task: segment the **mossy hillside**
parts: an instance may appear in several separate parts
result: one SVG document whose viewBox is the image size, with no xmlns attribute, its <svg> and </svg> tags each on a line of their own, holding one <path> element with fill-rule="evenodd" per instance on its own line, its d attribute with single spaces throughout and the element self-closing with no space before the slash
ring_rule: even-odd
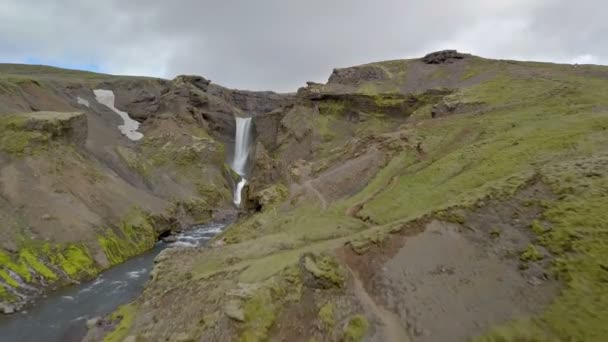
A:
<svg viewBox="0 0 608 342">
<path fill-rule="evenodd" d="M 545 204 L 546 208 L 541 218 L 548 223 L 548 228 L 538 232 L 538 242 L 552 252 L 555 257 L 554 266 L 555 275 L 566 284 L 559 297 L 549 306 L 545 312 L 532 320 L 518 320 L 492 330 L 487 335 L 480 337 L 480 341 L 511 341 L 516 337 L 522 339 L 581 341 L 603 341 L 608 331 L 606 326 L 608 314 L 606 307 L 608 302 L 607 267 L 604 260 L 608 260 L 608 247 L 605 242 L 605 237 L 608 233 L 608 201 L 605 195 L 608 190 L 608 153 L 585 158 L 579 158 L 543 168 L 543 179 L 560 198 Z"/>
<path fill-rule="evenodd" d="M 279 317 L 281 310 L 289 303 L 299 302 L 302 294 L 302 286 L 301 275 L 297 267 L 292 266 L 286 268 L 274 276 L 258 284 L 257 288 L 245 301 L 243 305 L 244 319 L 243 323 L 239 326 L 240 334 L 240 341 L 248 342 L 265 341 L 268 339 L 269 332 Z"/>
<path fill-rule="evenodd" d="M 127 167 L 137 173 L 147 182 L 153 183 L 161 174 L 193 190 L 191 198 L 175 198 L 173 201 L 176 206 L 180 206 L 195 214 L 195 219 L 200 222 L 207 221 L 199 214 L 206 212 L 207 217 L 212 209 L 231 203 L 232 196 L 227 178 L 224 172 L 224 145 L 208 137 L 207 133 L 202 129 L 190 128 L 192 135 L 188 133 L 180 134 L 153 134 L 146 136 L 141 144 L 134 148 L 128 148 L 119 146 L 115 148 L 116 153 Z M 200 208 L 195 207 L 200 204 Z"/>
<path fill-rule="evenodd" d="M 34 155 L 51 150 L 57 146 L 52 144 L 55 139 L 62 138 L 71 141 L 78 135 L 74 130 L 78 130 L 81 127 L 71 127 L 75 122 L 85 115 L 84 114 L 75 112 L 35 112 L 18 114 L 0 115 L 0 151 L 16 156 Z"/>
<path fill-rule="evenodd" d="M 367 203 L 363 213 L 379 223 L 387 223 L 400 218 L 414 218 L 428 212 L 428 208 L 440 209 L 454 205 L 469 203 L 498 189 L 516 189 L 528 175 L 535 172 L 537 166 L 550 161 L 591 153 L 605 142 L 601 135 L 607 126 L 606 113 L 599 112 L 593 107 L 606 102 L 600 89 L 592 86 L 590 90 L 596 93 L 596 102 L 590 102 L 588 94 L 581 98 L 554 97 L 548 94 L 554 89 L 552 80 L 544 88 L 532 81 L 527 92 L 517 89 L 512 96 L 516 97 L 526 93 L 529 102 L 507 109 L 497 108 L 482 115 L 464 115 L 457 119 L 430 121 L 416 129 L 427 157 L 391 175 L 398 178 L 397 185 Z M 476 87 L 482 88 L 475 96 L 490 104 L 498 98 L 505 102 L 505 95 L 495 95 L 501 87 L 493 84 Z M 536 97 L 531 96 L 536 91 Z"/>
<path fill-rule="evenodd" d="M 22 237 L 19 243 L 19 251 L 15 253 L 9 253 L 0 250 L 0 281 L 13 288 L 16 292 L 20 292 L 20 288 L 25 284 L 35 285 L 57 283 L 61 284 L 70 280 L 79 280 L 92 278 L 102 270 L 102 266 L 96 263 L 92 255 L 92 248 L 98 248 L 82 243 L 58 244 L 40 241 Z M 132 209 L 115 229 L 108 229 L 98 237 L 98 243 L 112 265 L 120 263 L 153 247 L 158 235 L 147 215 L 139 209 Z M 17 300 L 6 291 L 0 296 L 2 300 L 10 301 Z"/>
<path fill-rule="evenodd" d="M 324 211 L 309 212 L 308 218 L 316 222 L 301 227 L 289 218 L 305 214 L 304 206 L 280 212 L 269 212 L 250 217 L 225 234 L 233 242 L 259 239 L 264 234 L 272 234 L 278 239 L 293 242 L 292 236 L 302 231 L 335 231 L 347 208 L 357 203 L 364 203 L 360 216 L 380 225 L 371 229 L 395 229 L 399 222 L 405 222 L 449 208 L 470 206 L 487 197 L 506 198 L 533 178 L 539 176 L 564 198 L 548 205 L 544 217 L 552 226 L 539 237 L 539 243 L 558 255 L 556 266 L 559 276 L 568 279 L 567 289 L 542 316 L 542 325 L 535 326 L 534 331 L 547 331 L 548 336 L 554 334 L 575 340 L 592 340 L 605 335 L 602 331 L 604 323 L 605 266 L 601 262 L 607 256 L 602 237 L 606 226 L 606 217 L 601 208 L 608 207 L 601 195 L 606 193 L 603 173 L 596 170 L 577 171 L 576 163 L 566 168 L 564 161 L 582 159 L 579 163 L 583 165 L 608 151 L 608 95 L 608 84 L 604 80 L 560 75 L 546 79 L 517 79 L 512 74 L 504 74 L 489 82 L 462 90 L 454 97 L 466 101 L 478 101 L 488 105 L 482 113 L 461 115 L 426 121 L 414 127 L 404 126 L 405 130 L 414 131 L 425 153 L 423 159 L 408 150 L 394 158 L 363 191 L 353 197 L 333 204 Z M 360 227 L 349 231 L 349 235 L 365 229 Z M 291 250 L 276 255 L 285 257 Z M 568 313 L 567 308 L 572 308 L 577 314 Z M 298 246 L 307 242 L 299 239 Z"/>
<path fill-rule="evenodd" d="M 158 233 L 155 229 L 149 216 L 138 208 L 133 208 L 125 217 L 117 227 L 105 229 L 98 237 L 98 243 L 106 255 L 111 265 L 119 264 L 125 261 L 129 258 L 142 253 L 152 248 L 157 240 Z"/>
<path fill-rule="evenodd" d="M 238 222 L 223 234 L 218 237 L 231 244 L 276 234 L 289 236 L 289 239 L 301 243 L 307 243 L 345 236 L 366 228 L 360 220 L 344 216 L 343 212 L 333 211 L 326 211 L 320 214 L 319 206 L 315 203 L 309 203 L 297 207 L 292 210 L 286 210 L 277 207 L 249 217 Z"/>
<path fill-rule="evenodd" d="M 15 255 L 0 251 L 0 281 L 13 288 L 15 292 L 20 292 L 20 288 L 26 284 L 52 283 L 69 279 L 87 279 L 97 274 L 99 270 L 92 258 L 89 248 L 81 244 L 69 244 L 63 245 L 30 241 L 23 241 L 19 252 Z M 0 299 L 10 301 L 16 299 L 0 295 Z"/>
<path fill-rule="evenodd" d="M 91 87 L 95 86 L 102 82 L 112 80 L 136 80 L 144 82 L 157 81 L 159 80 L 151 77 L 131 76 L 117 76 L 86 71 L 60 68 L 42 65 L 14 64 L 2 63 L 0 66 L 0 84 L 3 80 L 7 84 L 17 85 L 23 82 L 37 82 L 40 86 L 45 87 L 51 82 L 60 81 L 74 82 L 80 84 L 85 84 Z"/>
<path fill-rule="evenodd" d="M 30 131 L 24 129 L 28 119 L 23 115 L 5 115 L 0 117 L 0 150 L 14 156 L 19 156 L 37 153 L 46 149 L 45 144 L 50 140 L 50 136 L 49 132 Z"/>
</svg>

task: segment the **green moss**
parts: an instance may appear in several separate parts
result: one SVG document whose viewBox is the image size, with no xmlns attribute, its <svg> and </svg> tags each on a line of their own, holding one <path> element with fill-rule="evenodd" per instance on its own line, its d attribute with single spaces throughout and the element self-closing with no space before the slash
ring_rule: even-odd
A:
<svg viewBox="0 0 608 342">
<path fill-rule="evenodd" d="M 323 255 L 317 256 L 313 254 L 309 254 L 304 257 L 304 267 L 317 278 L 323 279 L 338 287 L 343 287 L 345 279 L 344 271 L 335 258 L 328 255 Z"/>
<path fill-rule="evenodd" d="M 537 220 L 533 220 L 531 224 L 530 223 L 530 228 L 534 233 L 538 235 L 542 235 L 547 229 Z"/>
<path fill-rule="evenodd" d="M 103 342 L 122 342 L 127 336 L 134 322 L 135 318 L 135 314 L 137 307 L 133 304 L 128 304 L 120 307 L 114 312 L 111 314 L 110 319 L 118 323 L 110 333 L 104 337 Z"/>
<path fill-rule="evenodd" d="M 12 287 L 16 288 L 20 286 L 18 282 L 11 277 L 8 272 L 2 269 L 0 269 L 0 278 L 4 280 L 5 283 Z"/>
<path fill-rule="evenodd" d="M 541 322 L 537 320 L 521 319 L 504 326 L 494 328 L 484 335 L 476 337 L 472 339 L 475 342 L 513 342 L 517 341 L 536 342 L 557 342 L 562 340 L 548 332 Z"/>
<path fill-rule="evenodd" d="M 345 328 L 343 338 L 342 340 L 346 342 L 355 342 L 362 341 L 367 332 L 369 325 L 368 321 L 364 316 L 360 315 L 356 315 L 351 317 Z"/>
<path fill-rule="evenodd" d="M 341 101 L 330 100 L 327 100 L 319 102 L 318 106 L 320 114 L 323 115 L 335 116 L 339 116 L 343 114 L 345 109 L 345 104 Z"/>
<path fill-rule="evenodd" d="M 319 311 L 318 315 L 320 320 L 323 324 L 324 325 L 325 329 L 330 330 L 336 325 L 335 312 L 334 313 L 335 309 L 333 302 L 329 302 L 324 305 L 323 305 Z"/>
<path fill-rule="evenodd" d="M 11 116 L 0 116 L 0 150 L 12 155 L 19 156 L 29 154 L 33 154 L 45 148 L 44 145 L 50 139 L 50 135 L 46 132 L 32 131 L 25 130 L 25 125 L 27 121 L 27 117 L 24 115 L 13 115 Z"/>
<path fill-rule="evenodd" d="M 22 285 L 20 281 L 36 286 L 57 283 L 63 284 L 69 279 L 81 280 L 90 278 L 100 272 L 85 246 L 76 244 L 53 244 L 24 239 L 20 244 L 20 249 L 18 253 L 10 255 L 0 251 L 0 278 L 4 283 L 18 291 Z M 14 273 L 17 277 L 11 276 L 10 272 Z"/>
<path fill-rule="evenodd" d="M 116 146 L 115 150 L 118 155 L 127 166 L 138 173 L 143 176 L 148 176 L 150 172 L 150 167 L 147 163 L 143 161 L 137 153 L 131 149 L 120 146 Z"/>
<path fill-rule="evenodd" d="M 97 274 L 98 270 L 87 248 L 81 245 L 70 244 L 58 253 L 54 253 L 50 255 L 50 262 L 58 267 L 68 275 L 71 279 L 81 279 L 84 277 L 90 277 Z"/>
<path fill-rule="evenodd" d="M 98 242 L 112 266 L 113 265 L 119 264 L 131 257 L 140 254 L 153 247 L 157 238 L 157 234 L 148 217 L 144 212 L 137 208 L 133 208 L 116 228 L 107 228 L 98 238 Z"/>
<path fill-rule="evenodd" d="M 196 188 L 199 195 L 203 198 L 206 203 L 213 207 L 217 206 L 223 201 L 231 200 L 231 195 L 227 187 L 223 186 L 225 184 L 217 185 L 209 181 L 205 182 L 200 181 L 196 183 Z"/>
<path fill-rule="evenodd" d="M 534 245 L 530 244 L 520 254 L 520 260 L 523 262 L 532 262 L 536 261 L 544 259 L 543 258 L 543 256 Z"/>
<path fill-rule="evenodd" d="M 277 317 L 277 312 L 278 308 L 276 303 L 271 294 L 270 290 L 265 288 L 258 291 L 245 303 L 244 308 L 245 319 L 244 328 L 240 336 L 240 340 L 244 342 L 249 342 L 266 341 L 269 331 Z"/>
<path fill-rule="evenodd" d="M 387 240 L 389 231 L 384 229 L 370 229 L 354 236 L 349 242 L 350 245 L 354 251 L 358 254 L 362 254 L 366 252 L 373 246 L 378 246 L 383 244 Z"/>
<path fill-rule="evenodd" d="M 461 213 L 454 210 L 445 210 L 443 211 L 439 211 L 436 215 L 438 218 L 444 221 L 457 224 L 464 224 L 466 221 L 465 217 Z"/>
<path fill-rule="evenodd" d="M 58 275 L 45 264 L 38 255 L 37 251 L 43 251 L 43 254 L 47 254 L 44 248 L 30 246 L 20 250 L 19 257 L 22 262 L 22 265 L 27 265 L 33 269 L 36 273 L 42 276 L 46 279 L 51 281 L 55 281 L 58 279 Z M 29 270 L 27 273 L 29 274 Z M 31 278 L 31 274 L 29 277 Z"/>
<path fill-rule="evenodd" d="M 374 83 L 368 82 L 359 86 L 358 91 L 359 92 L 363 94 L 370 95 L 376 94 L 380 92 L 380 86 Z"/>
<path fill-rule="evenodd" d="M 257 198 L 259 203 L 262 207 L 262 210 L 269 210 L 275 206 L 281 203 L 288 197 L 289 191 L 287 187 L 283 183 L 279 183 L 271 186 L 262 190 L 255 194 L 256 198 Z"/>
<path fill-rule="evenodd" d="M 180 201 L 175 203 L 173 210 L 177 210 L 177 208 L 183 209 L 186 213 L 192 217 L 196 223 L 202 224 L 207 222 L 211 220 L 212 216 L 212 212 L 213 204 L 208 203 L 205 199 L 201 198 L 192 198 L 189 200 Z M 213 195 L 213 198 L 210 200 L 220 200 L 220 197 L 215 197 L 218 195 Z"/>
</svg>

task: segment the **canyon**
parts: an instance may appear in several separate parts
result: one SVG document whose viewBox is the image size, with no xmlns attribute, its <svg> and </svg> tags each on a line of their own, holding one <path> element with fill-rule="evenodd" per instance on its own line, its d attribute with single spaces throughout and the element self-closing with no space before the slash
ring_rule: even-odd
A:
<svg viewBox="0 0 608 342">
<path fill-rule="evenodd" d="M 225 222 L 227 226 L 205 244 L 159 250 L 144 289 L 112 312 L 99 312 L 88 328 L 84 341 L 468 341 L 600 341 L 606 332 L 606 234 L 608 230 L 608 67 L 488 59 L 448 49 L 414 59 L 385 61 L 334 70 L 325 84 L 310 82 L 293 94 L 226 89 L 200 76 L 182 75 L 172 80 L 100 74 L 41 66 L 0 64 L 0 273 L 0 310 L 8 314 L 36 307 L 57 290 L 99 278 L 101 274 L 151 250 L 163 239 L 173 241 L 201 225 Z"/>
</svg>

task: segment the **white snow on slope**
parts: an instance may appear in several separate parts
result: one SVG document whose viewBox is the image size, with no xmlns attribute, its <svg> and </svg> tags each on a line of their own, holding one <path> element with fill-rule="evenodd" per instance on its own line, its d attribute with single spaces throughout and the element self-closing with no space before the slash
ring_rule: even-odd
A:
<svg viewBox="0 0 608 342">
<path fill-rule="evenodd" d="M 144 135 L 136 130 L 139 128 L 140 123 L 130 118 L 129 114 L 125 112 L 121 111 L 115 107 L 115 97 L 114 92 L 110 90 L 96 89 L 94 93 L 98 102 L 106 106 L 115 112 L 120 115 L 123 120 L 124 124 L 118 126 L 119 130 L 126 136 L 131 140 L 135 141 L 140 140 Z"/>
</svg>

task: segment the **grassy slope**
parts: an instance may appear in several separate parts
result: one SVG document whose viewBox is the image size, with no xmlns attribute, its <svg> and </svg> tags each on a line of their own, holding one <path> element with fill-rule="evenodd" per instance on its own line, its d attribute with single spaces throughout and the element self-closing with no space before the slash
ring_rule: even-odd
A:
<svg viewBox="0 0 608 342">
<path fill-rule="evenodd" d="M 451 96 L 451 101 L 483 103 L 483 111 L 471 114 L 462 114 L 435 120 L 428 120 L 402 127 L 410 135 L 423 142 L 425 158 L 416 158 L 410 150 L 393 159 L 362 192 L 351 198 L 335 203 L 322 213 L 311 204 L 284 212 L 276 210 L 259 214 L 239 224 L 225 234 L 229 242 L 248 240 L 250 245 L 281 244 L 291 251 L 246 260 L 248 265 L 264 265 L 247 269 L 248 280 L 261 280 L 296 261 L 301 249 L 336 246 L 322 240 L 351 235 L 366 228 L 360 222 L 344 216 L 345 209 L 374 195 L 365 205 L 362 213 L 378 225 L 360 233 L 352 239 L 365 239 L 382 233 L 398 222 L 403 222 L 453 206 L 467 207 L 488 196 L 498 197 L 510 195 L 534 176 L 540 176 L 559 196 L 557 201 L 548 203 L 543 218 L 553 229 L 539 237 L 539 243 L 546 245 L 556 254 L 555 274 L 566 282 L 565 290 L 543 316 L 531 320 L 518 322 L 492 332 L 484 338 L 491 340 L 522 338 L 581 340 L 600 340 L 606 333 L 608 290 L 606 283 L 608 251 L 605 241 L 608 230 L 606 191 L 608 172 L 604 166 L 608 153 L 608 79 L 599 76 L 575 74 L 569 66 L 528 63 L 511 64 L 503 62 L 490 80 L 465 88 Z M 486 61 L 466 69 L 462 77 L 469 78 L 486 71 L 489 67 Z M 601 68 L 586 67 L 590 72 Z M 262 276 L 253 277 L 257 269 Z M 216 263 L 214 269 L 221 270 Z"/>
</svg>

